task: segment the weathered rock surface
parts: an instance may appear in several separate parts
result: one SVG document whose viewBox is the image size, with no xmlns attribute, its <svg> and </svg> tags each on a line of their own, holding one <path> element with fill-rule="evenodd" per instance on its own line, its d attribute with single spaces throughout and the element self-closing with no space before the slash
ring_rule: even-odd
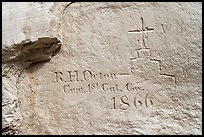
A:
<svg viewBox="0 0 204 137">
<path fill-rule="evenodd" d="M 141 2 L 109 3 L 52 3 L 3 3 L 3 44 L 2 53 L 3 60 L 2 75 L 3 95 L 2 106 L 3 134 L 197 134 L 202 134 L 202 45 L 202 20 L 202 8 L 201 3 L 145 3 Z"/>
<path fill-rule="evenodd" d="M 40 38 L 36 41 L 32 42 L 33 41 L 28 41 L 9 47 L 3 49 L 2 53 L 3 59 L 2 58 L 3 68 L 2 72 L 3 74 L 3 100 L 2 104 L 3 110 L 3 118 L 2 116 L 3 122 L 3 134 L 18 134 L 18 131 L 19 132 L 17 127 L 21 125 L 19 125 L 18 121 L 22 119 L 21 113 L 17 104 L 18 104 L 18 100 L 17 95 L 19 90 L 17 86 L 20 80 L 21 75 L 26 72 L 25 71 L 25 70 L 37 63 L 41 62 L 48 61 L 58 52 L 61 46 L 61 45 L 60 41 L 56 38 L 52 38 L 44 37 L 45 38 Z"/>
</svg>

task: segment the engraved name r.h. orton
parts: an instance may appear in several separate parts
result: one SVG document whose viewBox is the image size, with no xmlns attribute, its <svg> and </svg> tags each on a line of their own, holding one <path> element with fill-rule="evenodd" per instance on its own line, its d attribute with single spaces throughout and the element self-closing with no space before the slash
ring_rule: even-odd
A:
<svg viewBox="0 0 204 137">
<path fill-rule="evenodd" d="M 101 80 L 105 79 L 114 80 L 116 79 L 116 74 L 114 73 L 104 73 L 98 72 L 100 73 L 95 73 L 89 70 L 84 70 L 83 72 L 75 71 L 57 72 L 55 72 L 56 82 L 77 82 L 82 81 L 97 80 Z"/>
</svg>

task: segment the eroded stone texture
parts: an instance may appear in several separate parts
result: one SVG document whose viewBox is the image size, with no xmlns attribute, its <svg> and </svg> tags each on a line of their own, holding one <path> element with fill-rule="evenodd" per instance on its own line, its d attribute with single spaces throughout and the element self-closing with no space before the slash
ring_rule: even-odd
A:
<svg viewBox="0 0 204 137">
<path fill-rule="evenodd" d="M 7 67 L 9 61 L 13 62 L 13 68 L 8 66 L 10 75 L 3 74 L 3 103 L 8 97 L 11 102 L 17 102 L 18 113 L 11 119 L 18 122 L 18 134 L 202 134 L 202 58 L 201 41 L 202 37 L 201 26 L 202 8 L 201 3 L 145 3 L 141 2 L 109 3 L 71 3 L 25 3 L 26 10 L 22 10 L 18 14 L 23 16 L 23 19 L 18 18 L 20 25 L 16 29 L 16 37 L 22 33 L 21 41 L 25 40 L 28 45 L 23 48 L 22 43 L 16 46 L 10 43 L 19 43 L 18 40 L 8 37 L 12 29 L 7 26 L 3 27 L 3 51 L 7 51 L 3 56 L 3 68 Z M 24 29 L 29 21 L 34 19 L 47 27 L 41 29 L 31 25 L 31 29 Z M 7 9 L 3 15 L 3 22 L 8 23 L 8 19 L 16 15 Z M 19 66 L 24 69 L 17 76 L 11 75 Z M 8 112 L 4 111 L 3 116 L 11 126 L 13 122 L 8 120 Z M 13 110 L 13 106 L 7 108 L 4 110 Z M 49 38 L 49 42 L 45 39 L 37 39 L 44 37 Z M 9 106 L 9 103 L 4 103 L 3 110 L 5 106 Z M 42 20 L 41 14 L 46 15 Z M 2 5 L 8 7 L 8 3 Z M 38 10 L 44 12 L 33 12 Z M 30 63 L 23 63 L 28 60 Z M 41 50 L 37 50 L 39 45 Z M 55 54 L 56 49 L 59 54 Z M 60 50 L 57 49 L 62 45 Z M 8 96 L 11 92 L 12 96 Z"/>
<path fill-rule="evenodd" d="M 19 101 L 17 97 L 19 89 L 18 90 L 18 85 L 21 80 L 22 76 L 28 68 L 34 66 L 32 65 L 41 62 L 49 61 L 59 50 L 61 46 L 61 45 L 60 41 L 56 38 L 43 37 L 34 42 L 30 41 L 23 42 L 13 46 L 9 47 L 3 49 L 2 54 L 3 58 L 2 60 L 3 66 L 2 71 L 3 75 L 3 96 L 2 105 L 3 115 L 2 119 L 3 123 L 3 134 L 18 134 L 19 132 L 19 128 L 20 124 L 19 121 L 22 120 L 22 116 L 20 111 L 19 108 L 18 101 Z"/>
</svg>

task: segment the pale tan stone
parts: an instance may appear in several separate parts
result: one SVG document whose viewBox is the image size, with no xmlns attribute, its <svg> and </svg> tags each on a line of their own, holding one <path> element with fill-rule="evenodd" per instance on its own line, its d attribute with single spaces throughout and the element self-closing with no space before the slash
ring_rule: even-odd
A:
<svg viewBox="0 0 204 137">
<path fill-rule="evenodd" d="M 201 3 L 191 2 L 170 3 L 166 2 L 149 3 L 139 2 L 118 2 L 94 3 L 64 2 L 37 3 L 3 3 L 3 64 L 2 68 L 3 76 L 3 117 L 3 134 L 99 134 L 142 134 L 146 135 L 165 134 L 202 134 L 202 56 L 202 28 L 202 8 Z"/>
</svg>

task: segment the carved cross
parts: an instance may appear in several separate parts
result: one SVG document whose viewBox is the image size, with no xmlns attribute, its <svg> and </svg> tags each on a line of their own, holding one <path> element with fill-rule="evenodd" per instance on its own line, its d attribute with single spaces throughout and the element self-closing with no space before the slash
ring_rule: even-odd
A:
<svg viewBox="0 0 204 137">
<path fill-rule="evenodd" d="M 144 22 L 143 17 L 141 17 L 142 27 L 142 28 L 134 30 L 131 30 L 127 32 L 130 33 L 138 33 L 142 34 L 142 40 L 145 47 L 146 49 L 145 39 L 144 34 L 147 33 L 153 32 L 155 30 L 152 28 L 144 27 Z"/>
</svg>

